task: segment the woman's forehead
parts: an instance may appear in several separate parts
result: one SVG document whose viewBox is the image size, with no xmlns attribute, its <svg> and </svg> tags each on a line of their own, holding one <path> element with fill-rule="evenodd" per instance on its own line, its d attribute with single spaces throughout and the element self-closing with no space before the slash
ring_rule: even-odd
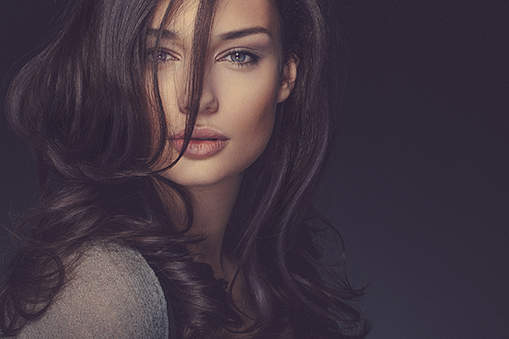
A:
<svg viewBox="0 0 509 339">
<path fill-rule="evenodd" d="M 273 38 L 277 38 L 278 16 L 275 8 L 271 0 L 218 0 L 211 33 L 212 39 L 222 36 L 229 32 L 240 31 L 252 28 L 261 28 L 267 31 Z M 203 18 L 197 18 L 197 12 L 200 0 L 183 0 L 179 9 L 169 18 L 169 22 L 165 25 L 165 29 L 169 30 L 173 33 L 180 39 L 184 40 L 188 38 L 192 38 L 196 20 L 200 20 Z M 151 28 L 156 29 L 158 28 L 164 17 L 169 1 L 165 0 L 158 5 L 153 19 Z"/>
</svg>

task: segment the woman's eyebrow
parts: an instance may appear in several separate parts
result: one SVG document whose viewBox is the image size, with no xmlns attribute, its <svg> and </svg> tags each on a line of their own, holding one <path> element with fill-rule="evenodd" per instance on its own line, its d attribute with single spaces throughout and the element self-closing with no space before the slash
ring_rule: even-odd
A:
<svg viewBox="0 0 509 339">
<path fill-rule="evenodd" d="M 220 40 L 232 40 L 241 38 L 246 36 L 263 33 L 263 34 L 267 34 L 272 40 L 273 38 L 272 34 L 268 29 L 261 27 L 253 27 L 249 28 L 232 31 L 226 32 L 219 35 Z"/>
<path fill-rule="evenodd" d="M 178 40 L 179 38 L 178 34 L 175 32 L 170 30 L 164 29 L 161 32 L 161 38 L 167 40 Z M 159 29 L 148 29 L 148 36 L 152 37 L 157 38 L 158 35 L 160 31 Z"/>
<path fill-rule="evenodd" d="M 264 34 L 268 35 L 273 40 L 273 35 L 267 28 L 259 27 L 253 27 L 222 33 L 219 36 L 220 40 L 233 40 L 245 37 L 251 35 L 260 34 Z M 180 39 L 179 35 L 175 32 L 164 28 L 161 32 L 161 38 L 167 40 L 178 40 Z M 149 37 L 157 37 L 160 31 L 159 29 L 148 29 L 147 33 Z"/>
</svg>

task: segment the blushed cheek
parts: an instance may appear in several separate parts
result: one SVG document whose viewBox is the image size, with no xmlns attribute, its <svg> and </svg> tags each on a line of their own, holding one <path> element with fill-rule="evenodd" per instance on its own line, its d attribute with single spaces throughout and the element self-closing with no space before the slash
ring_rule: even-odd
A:
<svg viewBox="0 0 509 339">
<path fill-rule="evenodd" d="M 275 106 L 272 101 L 267 103 L 267 105 L 263 109 L 258 117 L 258 120 L 256 124 L 257 128 L 256 134 L 262 135 L 266 138 L 269 138 L 272 133 L 274 124 L 275 116 Z"/>
<path fill-rule="evenodd" d="M 164 122 L 160 115 L 160 108 L 156 99 L 156 94 L 154 90 L 152 75 L 147 76 L 146 81 L 148 103 L 151 123 L 153 144 L 151 156 L 154 156 L 158 150 L 161 130 L 160 124 L 165 122 L 167 125 L 167 130 L 170 135 L 178 131 L 178 128 L 185 125 L 185 117 L 182 123 L 179 119 L 175 80 L 174 76 L 169 77 L 167 72 L 162 71 L 158 73 L 159 87 L 159 93 L 164 113 Z M 178 152 L 169 144 L 168 135 L 165 139 L 164 152 L 158 163 L 152 168 L 159 169 L 169 165 L 178 156 Z"/>
<path fill-rule="evenodd" d="M 257 112 L 252 115 L 252 119 L 250 124 L 251 140 L 248 140 L 256 150 L 256 158 L 263 153 L 273 132 L 275 117 L 275 101 L 273 96 L 269 94 L 264 100 L 260 100 L 255 103 Z"/>
</svg>

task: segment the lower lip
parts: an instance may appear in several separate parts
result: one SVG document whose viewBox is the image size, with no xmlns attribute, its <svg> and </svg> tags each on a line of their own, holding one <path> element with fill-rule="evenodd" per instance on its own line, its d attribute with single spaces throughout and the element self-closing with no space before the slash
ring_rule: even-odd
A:
<svg viewBox="0 0 509 339">
<path fill-rule="evenodd" d="M 223 149 L 226 144 L 226 140 L 190 140 L 188 145 L 184 154 L 187 157 L 198 158 L 202 158 L 209 157 L 217 153 Z M 184 140 L 182 139 L 176 139 L 172 141 L 173 146 L 180 152 L 182 151 Z"/>
</svg>

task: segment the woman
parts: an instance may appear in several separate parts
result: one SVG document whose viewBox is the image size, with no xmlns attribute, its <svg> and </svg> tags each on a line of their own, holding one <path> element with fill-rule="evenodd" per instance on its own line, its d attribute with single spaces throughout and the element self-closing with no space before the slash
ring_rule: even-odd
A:
<svg viewBox="0 0 509 339">
<path fill-rule="evenodd" d="M 326 33 L 320 7 L 316 0 L 209 0 L 201 1 L 79 0 L 54 42 L 27 65 L 11 86 L 8 110 L 13 126 L 31 143 L 37 158 L 42 202 L 21 221 L 17 229 L 23 241 L 0 293 L 0 327 L 4 336 L 33 337 L 132 338 L 361 338 L 366 332 L 360 314 L 347 303 L 360 294 L 324 262 L 316 240 L 328 227 L 319 226 L 309 204 L 327 152 L 330 126 L 328 100 Z"/>
</svg>

